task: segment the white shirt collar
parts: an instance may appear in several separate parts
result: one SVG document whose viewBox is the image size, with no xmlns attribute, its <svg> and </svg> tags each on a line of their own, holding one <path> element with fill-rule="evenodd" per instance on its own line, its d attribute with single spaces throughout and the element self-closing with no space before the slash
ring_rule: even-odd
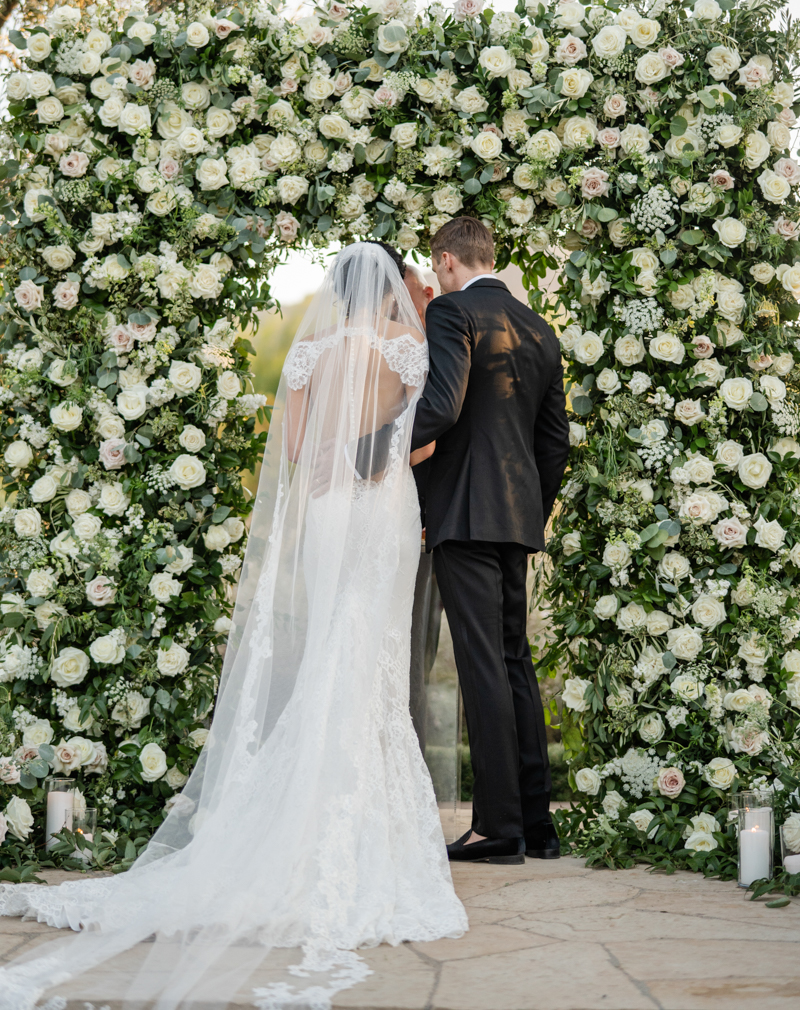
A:
<svg viewBox="0 0 800 1010">
<path fill-rule="evenodd" d="M 460 290 L 463 291 L 467 289 L 470 285 L 479 280 L 486 279 L 494 279 L 495 274 L 489 273 L 477 275 L 471 278 L 464 284 Z"/>
</svg>

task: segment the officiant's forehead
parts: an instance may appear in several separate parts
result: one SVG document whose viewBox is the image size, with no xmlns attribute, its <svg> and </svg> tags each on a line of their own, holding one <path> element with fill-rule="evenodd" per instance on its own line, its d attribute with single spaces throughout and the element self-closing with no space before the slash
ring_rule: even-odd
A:
<svg viewBox="0 0 800 1010">
<path fill-rule="evenodd" d="M 443 252 L 448 252 L 459 260 L 464 265 L 468 267 L 484 266 L 492 264 L 494 260 L 494 245 L 491 233 L 483 223 L 472 217 L 464 216 L 449 221 L 433 235 L 430 245 L 432 258 L 436 263 L 440 260 Z"/>
</svg>

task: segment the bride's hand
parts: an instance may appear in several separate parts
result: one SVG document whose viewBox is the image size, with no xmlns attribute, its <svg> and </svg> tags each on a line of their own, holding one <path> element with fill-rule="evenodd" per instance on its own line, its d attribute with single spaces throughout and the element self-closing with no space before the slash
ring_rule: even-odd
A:
<svg viewBox="0 0 800 1010">
<path fill-rule="evenodd" d="M 436 442 L 434 441 L 414 451 L 410 455 L 410 465 L 413 467 L 432 456 L 436 447 Z"/>
</svg>

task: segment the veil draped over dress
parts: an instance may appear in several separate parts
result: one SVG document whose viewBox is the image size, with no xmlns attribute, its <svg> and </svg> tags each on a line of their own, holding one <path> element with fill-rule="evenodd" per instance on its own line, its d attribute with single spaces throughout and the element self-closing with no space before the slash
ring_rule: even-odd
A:
<svg viewBox="0 0 800 1010">
<path fill-rule="evenodd" d="M 412 597 L 419 554 L 420 518 L 408 457 L 414 413 L 427 373 L 427 349 L 416 313 L 395 264 L 379 246 L 362 242 L 344 249 L 332 263 L 286 358 L 274 407 L 216 707 L 208 739 L 190 779 L 147 848 L 129 871 L 118 876 L 71 881 L 55 887 L 0 885 L 0 915 L 24 915 L 81 932 L 37 948 L 0 971 L 0 1006 L 5 1010 L 29 1010 L 44 996 L 79 995 L 74 978 L 107 961 L 117 983 L 125 976 L 125 1005 L 163 1009 L 220 1006 L 238 994 L 264 1010 L 282 1007 L 327 1008 L 332 995 L 369 975 L 356 947 L 460 936 L 467 927 L 466 913 L 453 890 L 435 799 L 410 718 L 408 673 Z M 275 947 L 303 947 L 303 964 L 279 970 L 266 955 Z"/>
</svg>

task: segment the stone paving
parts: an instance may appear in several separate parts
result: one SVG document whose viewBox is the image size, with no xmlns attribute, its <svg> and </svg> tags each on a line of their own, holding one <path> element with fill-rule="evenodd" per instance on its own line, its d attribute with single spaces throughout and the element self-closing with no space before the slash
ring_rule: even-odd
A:
<svg viewBox="0 0 800 1010">
<path fill-rule="evenodd" d="M 527 860 L 524 866 L 455 865 L 454 884 L 468 911 L 471 931 L 460 939 L 380 948 L 362 952 L 374 973 L 360 986 L 340 993 L 333 1003 L 337 1010 L 788 1010 L 800 1008 L 800 900 L 780 909 L 768 909 L 763 902 L 751 902 L 735 883 L 706 880 L 694 874 L 654 875 L 642 867 L 626 871 L 588 870 L 579 859 L 563 858 L 557 861 Z M 103 969 L 57 990 L 69 998 L 68 1010 L 83 1010 L 88 1000 L 98 1009 L 118 1010 L 137 952 L 131 951 Z M 0 919 L 0 961 L 6 961 L 59 932 L 33 922 Z M 297 962 L 296 952 L 284 951 L 273 953 L 273 966 Z M 232 1005 L 248 1006 L 247 987 Z M 264 972 L 249 984 L 266 982 L 274 973 Z M 67 876 L 49 874 L 51 881 Z"/>
</svg>

